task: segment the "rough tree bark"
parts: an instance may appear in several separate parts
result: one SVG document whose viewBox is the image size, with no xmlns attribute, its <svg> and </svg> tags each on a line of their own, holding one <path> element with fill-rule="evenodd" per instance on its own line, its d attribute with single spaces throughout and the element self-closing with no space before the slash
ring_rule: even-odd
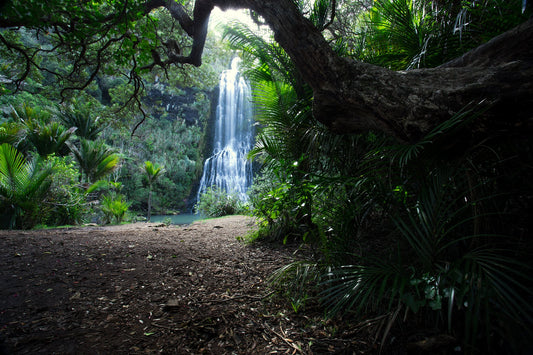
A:
<svg viewBox="0 0 533 355">
<path fill-rule="evenodd" d="M 195 31 L 188 31 L 196 43 L 188 57 L 175 57 L 174 61 L 200 65 L 208 18 L 212 9 L 217 6 L 224 10 L 230 8 L 248 8 L 262 16 L 274 32 L 276 41 L 285 49 L 314 93 L 314 114 L 317 119 L 335 132 L 351 133 L 369 130 L 383 131 L 402 141 L 416 141 L 436 126 L 462 110 L 474 107 L 482 113 L 473 128 L 474 132 L 482 136 L 495 131 L 511 131 L 529 134 L 533 125 L 533 19 L 527 22 L 453 61 L 437 68 L 395 72 L 381 67 L 339 57 L 334 53 L 320 32 L 302 15 L 291 0 L 196 0 L 193 18 L 185 17 L 182 10 L 176 18 L 186 29 L 194 26 Z M 175 1 L 152 1 L 151 5 L 165 6 L 171 10 L 176 6 Z"/>
</svg>

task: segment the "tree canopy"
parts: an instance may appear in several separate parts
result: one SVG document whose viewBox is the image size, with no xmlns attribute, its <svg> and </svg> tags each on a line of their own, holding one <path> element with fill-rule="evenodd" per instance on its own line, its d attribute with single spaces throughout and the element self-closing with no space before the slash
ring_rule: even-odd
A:
<svg viewBox="0 0 533 355">
<path fill-rule="evenodd" d="M 531 129 L 531 106 L 533 98 L 532 71 L 533 20 L 529 20 L 457 59 L 435 68 L 396 71 L 348 58 L 338 54 L 324 36 L 324 31 L 335 17 L 336 1 L 324 2 L 326 11 L 311 14 L 296 0 L 197 0 L 193 2 L 168 0 L 119 0 L 81 1 L 53 0 L 48 2 L 15 0 L 4 6 L 0 18 L 0 27 L 14 29 L 23 27 L 48 41 L 49 45 L 44 48 L 23 44 L 18 39 L 20 33 L 13 31 L 0 32 L 0 41 L 6 54 L 19 60 L 13 70 L 18 75 L 12 84 L 20 88 L 35 69 L 40 69 L 63 83 L 62 96 L 68 96 L 70 90 L 84 88 L 101 72 L 118 70 L 118 65 L 127 64 L 129 69 L 125 74 L 134 86 L 132 100 L 138 100 L 137 95 L 142 88 L 139 72 L 157 67 L 166 68 L 171 65 L 201 65 L 210 13 L 215 6 L 221 9 L 247 9 L 270 26 L 276 40 L 287 53 L 303 79 L 312 88 L 314 97 L 313 111 L 316 118 L 334 131 L 345 133 L 375 130 L 386 132 L 401 141 L 415 141 L 461 110 L 476 108 L 482 118 L 473 130 L 482 137 L 489 130 L 518 130 L 522 133 Z M 43 55 L 62 54 L 72 62 L 66 71 L 42 67 L 36 59 L 36 53 Z M 163 32 L 161 26 L 171 16 L 171 30 Z M 501 118 L 511 107 L 514 114 L 503 122 Z"/>
</svg>

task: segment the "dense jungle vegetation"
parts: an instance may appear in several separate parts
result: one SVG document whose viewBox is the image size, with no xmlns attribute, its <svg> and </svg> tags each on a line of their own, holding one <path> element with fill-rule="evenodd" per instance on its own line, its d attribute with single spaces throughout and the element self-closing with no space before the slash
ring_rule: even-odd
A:
<svg viewBox="0 0 533 355">
<path fill-rule="evenodd" d="M 381 129 L 348 134 L 336 134 L 314 116 L 315 92 L 291 57 L 274 38 L 234 22 L 224 32 L 225 39 L 243 56 L 248 78 L 252 81 L 260 131 L 250 157 L 263 165 L 250 192 L 250 211 L 261 223 L 253 239 L 302 244 L 309 253 L 307 260 L 288 265 L 274 276 L 274 281 L 298 313 L 319 302 L 328 317 L 344 317 L 348 320 L 378 318 L 384 322 L 375 338 L 384 339 L 407 328 L 448 335 L 452 353 L 523 353 L 532 349 L 533 309 L 532 303 L 530 219 L 532 212 L 532 141 L 528 131 L 486 130 L 482 139 L 471 132 L 488 108 L 472 102 L 414 140 L 403 141 Z M 77 65 L 82 55 L 62 59 L 37 50 L 31 60 L 33 67 L 15 87 L 10 83 L 26 71 L 23 47 L 27 50 L 48 44 L 42 31 L 22 28 L 2 30 L 2 118 L 0 162 L 3 221 L 13 227 L 79 222 L 93 190 L 103 189 L 102 205 L 120 211 L 129 205 L 137 211 L 146 207 L 153 187 L 155 209 L 181 209 L 199 172 L 205 125 L 210 108 L 208 95 L 230 50 L 219 50 L 207 43 L 201 68 L 154 69 L 146 74 L 130 74 L 129 80 L 112 74 L 115 65 L 123 69 L 133 64 L 112 56 L 111 68 L 77 93 L 56 85 L 50 69 L 78 75 Z M 295 1 L 301 13 L 319 29 L 337 56 L 396 70 L 410 71 L 440 66 L 531 18 L 531 3 L 526 1 L 387 1 L 316 1 Z M 131 131 L 140 118 L 134 93 L 143 82 L 147 93 L 186 90 L 195 97 L 179 107 L 196 108 L 199 120 L 191 125 L 180 114 L 166 115 L 156 102 L 143 122 L 130 138 Z M 168 35 L 167 42 L 182 40 L 177 26 L 162 12 L 150 12 L 149 21 L 139 9 L 138 19 L 128 31 L 147 31 L 155 20 Z M 137 45 L 146 47 L 134 70 L 150 62 L 163 64 L 163 60 L 141 40 Z M 181 63 L 172 54 L 167 53 L 169 63 Z M 116 216 L 102 208 L 104 220 Z M 140 50 L 134 44 L 119 50 Z M 146 160 L 159 164 L 149 169 Z M 162 166 L 165 172 L 152 179 Z"/>
<path fill-rule="evenodd" d="M 143 73 L 139 83 L 143 88 L 143 93 L 138 102 L 131 102 L 129 95 L 136 88 L 120 73 L 128 67 L 123 63 L 115 63 L 82 90 L 73 91 L 67 94 L 54 80 L 52 71 L 32 70 L 19 88 L 6 84 L 19 73 L 16 54 L 2 46 L 0 77 L 2 81 L 0 103 L 1 114 L 0 141 L 3 145 L 2 168 L 2 227 L 29 228 L 39 225 L 51 226 L 89 222 L 110 223 L 114 218 L 130 220 L 145 216 L 150 209 L 161 215 L 190 211 L 194 201 L 196 184 L 201 174 L 204 144 L 209 119 L 212 114 L 219 74 L 227 66 L 233 54 L 215 33 L 209 47 L 213 54 L 210 61 L 201 68 L 190 70 L 172 68 L 166 71 L 156 70 Z M 38 37 L 35 32 L 25 28 L 6 30 L 1 35 L 27 48 L 38 50 L 33 59 L 41 66 L 66 74 L 74 64 L 65 58 L 50 55 L 46 52 L 50 46 L 46 38 Z M 153 21 L 158 21 L 160 31 L 171 31 L 172 21 L 165 13 L 155 13 Z M 152 183 L 150 172 L 145 169 L 145 162 L 158 164 L 164 167 L 164 173 Z"/>
</svg>

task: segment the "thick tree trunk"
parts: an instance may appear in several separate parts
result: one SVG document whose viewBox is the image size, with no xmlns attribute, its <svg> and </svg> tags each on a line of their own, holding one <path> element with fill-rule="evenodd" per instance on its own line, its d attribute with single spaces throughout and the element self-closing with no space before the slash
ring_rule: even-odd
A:
<svg viewBox="0 0 533 355">
<path fill-rule="evenodd" d="M 340 58 L 334 54 L 318 30 L 298 12 L 297 8 L 288 1 L 282 7 L 279 0 L 264 1 L 249 1 L 256 5 L 252 8 L 263 16 L 275 32 L 276 39 L 292 58 L 304 78 L 314 90 L 314 114 L 318 120 L 337 132 L 348 133 L 372 129 L 386 132 L 404 141 L 417 140 L 437 125 L 467 107 L 479 104 L 477 110 L 486 109 L 483 119 L 476 126 L 476 130 L 493 129 L 531 129 L 533 114 L 533 20 L 528 22 L 464 56 L 460 59 L 440 68 L 396 72 L 361 62 Z"/>
<path fill-rule="evenodd" d="M 292 0 L 196 0 L 195 13 L 204 13 L 197 8 L 212 9 L 214 5 L 223 8 L 248 8 L 260 14 L 274 31 L 275 38 L 290 56 L 304 79 L 314 90 L 314 114 L 318 120 L 336 132 L 351 133 L 369 130 L 383 131 L 403 141 L 416 141 L 444 121 L 465 109 L 475 108 L 481 114 L 473 127 L 474 133 L 484 135 L 489 132 L 510 130 L 530 133 L 533 125 L 533 19 L 474 50 L 462 57 L 438 68 L 395 72 L 381 67 L 339 57 L 334 53 L 320 32 L 301 14 Z"/>
</svg>

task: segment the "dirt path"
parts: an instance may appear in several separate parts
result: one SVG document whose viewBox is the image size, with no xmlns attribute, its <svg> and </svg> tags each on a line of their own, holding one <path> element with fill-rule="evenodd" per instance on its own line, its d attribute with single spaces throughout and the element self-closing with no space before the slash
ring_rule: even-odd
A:
<svg viewBox="0 0 533 355">
<path fill-rule="evenodd" d="M 44 353 L 75 354 L 139 353 L 192 354 L 204 353 L 215 354 L 326 353 L 353 348 L 353 339 L 335 339 L 326 324 L 318 327 L 311 318 L 287 310 L 287 303 L 274 299 L 266 281 L 272 271 L 292 261 L 291 250 L 262 246 L 250 246 L 237 241 L 236 237 L 245 235 L 253 226 L 251 219 L 240 215 L 226 218 L 198 222 L 184 227 L 140 223 L 126 226 L 65 229 L 38 231 L 0 231 L 0 342 L 7 353 L 26 354 Z"/>
</svg>

